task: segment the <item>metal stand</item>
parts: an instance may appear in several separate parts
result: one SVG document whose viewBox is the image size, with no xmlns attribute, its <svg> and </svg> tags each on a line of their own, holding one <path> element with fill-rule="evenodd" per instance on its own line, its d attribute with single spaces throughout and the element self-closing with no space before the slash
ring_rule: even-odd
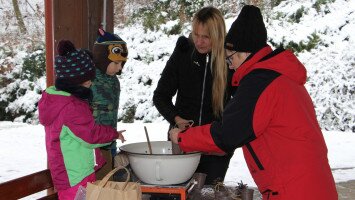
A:
<svg viewBox="0 0 355 200">
<path fill-rule="evenodd" d="M 142 193 L 155 194 L 176 194 L 180 195 L 181 200 L 186 200 L 186 194 L 187 188 L 184 186 L 165 186 L 147 185 L 141 185 L 141 187 Z"/>
</svg>

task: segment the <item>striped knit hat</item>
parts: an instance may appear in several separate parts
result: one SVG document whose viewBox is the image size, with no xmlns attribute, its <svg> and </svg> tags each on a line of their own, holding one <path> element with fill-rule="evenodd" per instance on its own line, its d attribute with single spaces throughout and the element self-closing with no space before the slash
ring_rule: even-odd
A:
<svg viewBox="0 0 355 200">
<path fill-rule="evenodd" d="M 64 81 L 69 84 L 78 85 L 86 81 L 91 80 L 95 78 L 95 66 L 90 56 L 83 50 L 76 49 L 74 45 L 71 41 L 67 40 L 61 40 L 58 44 L 57 48 L 58 54 L 55 58 L 55 71 L 56 79 Z"/>
</svg>

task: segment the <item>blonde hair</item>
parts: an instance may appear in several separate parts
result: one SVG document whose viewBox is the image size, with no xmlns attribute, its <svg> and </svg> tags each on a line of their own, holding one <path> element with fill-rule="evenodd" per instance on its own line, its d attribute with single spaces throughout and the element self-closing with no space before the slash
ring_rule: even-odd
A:
<svg viewBox="0 0 355 200">
<path fill-rule="evenodd" d="M 224 97 L 227 83 L 227 66 L 225 60 L 224 40 L 226 35 L 226 28 L 223 16 L 221 12 L 217 8 L 211 7 L 204 7 L 195 14 L 193 18 L 192 27 L 193 31 L 196 30 L 197 26 L 201 24 L 207 28 L 209 36 L 211 41 L 212 47 L 212 54 L 211 58 L 213 78 L 212 93 L 212 106 L 214 115 L 218 117 L 222 114 L 224 107 Z"/>
</svg>

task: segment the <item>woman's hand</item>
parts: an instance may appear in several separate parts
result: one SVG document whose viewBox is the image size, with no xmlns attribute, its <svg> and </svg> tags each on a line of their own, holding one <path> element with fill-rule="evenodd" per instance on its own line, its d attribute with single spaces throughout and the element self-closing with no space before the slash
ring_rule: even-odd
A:
<svg viewBox="0 0 355 200">
<path fill-rule="evenodd" d="M 119 130 L 121 131 L 117 131 L 118 136 L 117 139 L 121 140 L 121 141 L 123 144 L 126 140 L 124 138 L 123 134 L 121 134 L 127 130 Z"/>
<path fill-rule="evenodd" d="M 176 128 L 174 128 L 170 130 L 169 133 L 169 137 L 172 142 L 176 144 L 178 144 L 178 134 L 183 130 Z"/>
<path fill-rule="evenodd" d="M 174 118 L 175 122 L 175 126 L 173 127 L 178 128 L 182 131 L 185 130 L 193 125 L 194 121 L 193 123 L 193 120 L 188 120 L 184 119 L 179 116 L 177 116 Z"/>
</svg>

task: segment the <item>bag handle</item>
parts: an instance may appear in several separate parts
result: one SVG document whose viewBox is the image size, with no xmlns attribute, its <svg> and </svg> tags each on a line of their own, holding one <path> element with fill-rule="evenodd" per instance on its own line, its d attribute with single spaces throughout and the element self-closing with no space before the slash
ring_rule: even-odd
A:
<svg viewBox="0 0 355 200">
<path fill-rule="evenodd" d="M 123 190 L 125 189 L 127 185 L 129 180 L 130 180 L 130 173 L 128 169 L 122 166 L 120 166 L 116 168 L 111 171 L 102 179 L 98 185 L 98 186 L 103 188 L 107 183 L 110 177 L 116 172 L 121 169 L 122 169 L 126 170 L 127 174 L 128 175 L 124 185 L 122 189 Z"/>
</svg>

